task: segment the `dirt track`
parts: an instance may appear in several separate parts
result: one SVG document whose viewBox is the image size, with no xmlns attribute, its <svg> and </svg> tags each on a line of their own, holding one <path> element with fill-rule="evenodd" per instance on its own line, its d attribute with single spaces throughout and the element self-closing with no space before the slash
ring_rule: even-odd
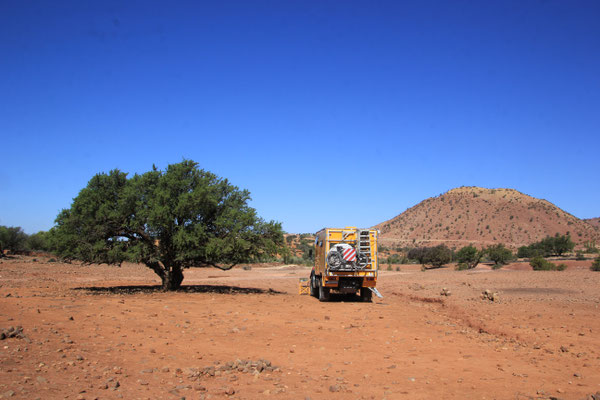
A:
<svg viewBox="0 0 600 400">
<path fill-rule="evenodd" d="M 416 266 L 401 266 L 402 271 L 381 271 L 379 288 L 385 297 L 368 304 L 341 297 L 327 304 L 297 293 L 298 277 L 308 277 L 309 269 L 300 267 L 236 269 L 227 273 L 212 269 L 186 271 L 184 292 L 162 293 L 147 287 L 159 283 L 151 271 L 140 265 L 126 265 L 121 268 L 59 264 L 27 259 L 4 260 L 0 266 L 0 328 L 21 325 L 26 339 L 11 338 L 0 341 L 0 394 L 3 398 L 136 399 L 262 398 L 361 399 L 512 399 L 547 398 L 581 399 L 600 390 L 599 295 L 600 274 L 587 270 L 590 261 L 570 262 L 567 272 L 536 272 L 519 270 L 523 265 L 514 264 L 505 270 L 491 271 L 484 265 L 473 271 L 431 270 L 423 273 Z M 262 372 L 232 370 L 224 364 L 238 360 L 260 361 Z M 480 299 L 480 293 L 486 289 L 499 294 L 499 303 Z M 443 286 L 450 290 L 451 296 L 440 296 Z M 217 366 L 206 375 L 201 372 L 209 366 Z M 269 369 L 261 360 L 271 361 Z"/>
</svg>

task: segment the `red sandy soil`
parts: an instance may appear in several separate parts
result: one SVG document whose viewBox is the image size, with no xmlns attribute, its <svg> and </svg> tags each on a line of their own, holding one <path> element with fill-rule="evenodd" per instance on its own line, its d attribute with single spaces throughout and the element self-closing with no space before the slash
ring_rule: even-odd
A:
<svg viewBox="0 0 600 400">
<path fill-rule="evenodd" d="M 25 337 L 0 340 L 0 397 L 19 399 L 220 399 L 224 398 L 251 399 L 468 399 L 581 399 L 600 390 L 599 297 L 600 273 L 589 271 L 590 261 L 568 261 L 567 271 L 533 272 L 524 264 L 514 264 L 497 271 L 483 265 L 467 272 L 448 269 L 420 271 L 418 266 L 402 266 L 400 271 L 381 271 L 378 287 L 385 297 L 366 304 L 347 297 L 335 297 L 328 304 L 306 295 L 298 295 L 298 278 L 309 276 L 310 269 L 296 266 L 241 269 L 224 272 L 212 269 L 186 271 L 183 291 L 167 293 L 150 290 L 159 280 L 144 266 L 129 264 L 122 267 L 68 265 L 22 257 L 0 262 L 0 328 L 22 325 Z M 238 360 L 269 360 L 274 368 L 257 373 L 227 370 L 210 377 L 197 372 L 207 367 Z M 486 289 L 499 294 L 499 301 L 482 300 L 480 294 Z M 450 291 L 450 296 L 439 295 L 442 287 Z"/>
</svg>

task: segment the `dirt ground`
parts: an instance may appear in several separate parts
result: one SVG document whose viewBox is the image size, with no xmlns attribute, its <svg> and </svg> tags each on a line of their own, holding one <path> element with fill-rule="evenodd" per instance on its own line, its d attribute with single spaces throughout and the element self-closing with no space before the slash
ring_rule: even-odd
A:
<svg viewBox="0 0 600 400">
<path fill-rule="evenodd" d="M 298 279 L 309 275 L 310 269 L 296 266 L 237 269 L 227 272 L 211 269 L 186 271 L 183 290 L 166 294 L 151 287 L 159 282 L 152 272 L 141 265 L 107 266 L 86 266 L 51 263 L 45 258 L 22 257 L 0 262 L 0 328 L 23 326 L 22 336 L 0 340 L 0 398 L 22 399 L 219 399 L 223 398 L 326 399 L 582 399 L 600 390 L 600 313 L 600 273 L 589 271 L 590 261 L 569 261 L 567 271 L 535 272 L 518 263 L 494 272 L 484 265 L 470 271 L 455 271 L 450 268 L 422 272 L 418 266 L 400 266 L 400 271 L 381 271 L 378 288 L 385 297 L 366 304 L 349 297 L 334 297 L 332 302 L 321 303 L 313 297 L 298 294 Z M 480 298 L 485 289 L 497 294 L 496 301 Z M 443 288 L 450 292 L 448 296 L 440 295 Z"/>
</svg>

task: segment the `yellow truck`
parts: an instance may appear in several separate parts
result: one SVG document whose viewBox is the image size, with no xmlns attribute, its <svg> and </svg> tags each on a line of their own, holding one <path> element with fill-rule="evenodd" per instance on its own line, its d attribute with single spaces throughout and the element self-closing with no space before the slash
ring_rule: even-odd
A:
<svg viewBox="0 0 600 400">
<path fill-rule="evenodd" d="M 378 272 L 378 256 L 377 249 L 378 231 L 374 229 L 361 229 L 354 227 L 344 228 L 325 228 L 315 234 L 315 261 L 310 278 L 310 294 L 322 301 L 328 301 L 332 290 L 346 294 L 359 294 L 362 301 L 371 302 L 373 293 L 381 297 L 376 287 Z"/>
</svg>

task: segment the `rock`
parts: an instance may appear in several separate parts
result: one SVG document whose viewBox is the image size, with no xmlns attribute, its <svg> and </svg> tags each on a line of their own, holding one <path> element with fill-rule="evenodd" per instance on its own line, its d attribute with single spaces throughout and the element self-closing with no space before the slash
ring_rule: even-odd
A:
<svg viewBox="0 0 600 400">
<path fill-rule="evenodd" d="M 497 302 L 500 300 L 499 295 L 497 292 L 493 292 L 489 290 L 486 290 L 482 292 L 481 297 L 482 300 L 488 300 L 493 302 Z"/>
<path fill-rule="evenodd" d="M 230 396 L 234 394 L 235 394 L 235 390 L 231 387 L 227 387 L 224 392 L 226 395 Z"/>
<path fill-rule="evenodd" d="M 329 387 L 329 391 L 332 392 L 339 392 L 341 389 L 340 385 L 335 384 L 337 385 L 332 385 Z"/>
<path fill-rule="evenodd" d="M 6 398 L 11 397 L 15 395 L 15 392 L 11 390 L 5 392 L 1 395 Z"/>
<path fill-rule="evenodd" d="M 445 287 L 441 289 L 440 295 L 445 296 L 449 296 L 451 295 L 451 291 Z"/>
</svg>

